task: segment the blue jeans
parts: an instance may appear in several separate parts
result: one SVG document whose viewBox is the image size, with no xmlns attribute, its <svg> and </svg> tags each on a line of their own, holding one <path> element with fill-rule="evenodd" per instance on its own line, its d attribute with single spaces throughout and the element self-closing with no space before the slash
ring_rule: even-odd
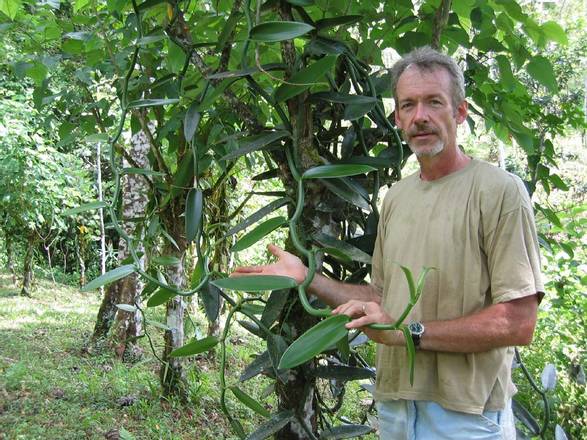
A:
<svg viewBox="0 0 587 440">
<path fill-rule="evenodd" d="M 503 411 L 486 411 L 481 415 L 470 414 L 449 410 L 432 401 L 414 401 L 401 399 L 378 402 L 377 407 L 379 415 L 380 440 L 515 440 L 515 432 L 511 402 Z"/>
</svg>

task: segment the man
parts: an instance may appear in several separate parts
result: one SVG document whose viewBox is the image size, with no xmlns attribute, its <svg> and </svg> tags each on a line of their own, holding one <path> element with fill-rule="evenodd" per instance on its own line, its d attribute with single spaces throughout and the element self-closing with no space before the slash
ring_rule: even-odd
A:
<svg viewBox="0 0 587 440">
<path fill-rule="evenodd" d="M 310 290 L 335 308 L 333 313 L 344 313 L 354 318 L 346 327 L 361 328 L 378 344 L 376 397 L 380 418 L 381 439 L 514 439 L 511 398 L 515 391 L 510 372 L 514 346 L 529 344 L 532 338 L 539 300 L 544 288 L 540 278 L 539 254 L 531 203 L 521 180 L 493 166 L 465 156 L 456 143 L 457 128 L 467 117 L 463 73 L 452 59 L 429 48 L 420 48 L 404 56 L 392 69 L 396 124 L 419 161 L 420 171 L 395 184 L 387 193 L 382 207 L 372 264 L 371 285 L 354 286 L 317 276 Z M 403 335 L 398 331 L 374 331 L 364 326 L 373 323 L 391 323 L 404 308 L 410 296 L 399 263 L 416 271 L 425 265 L 438 268 L 428 275 L 422 297 L 407 319 L 417 349 L 414 386 L 410 385 Z M 305 278 L 306 268 L 297 257 L 271 245 L 268 249 L 279 258 L 276 263 L 263 266 L 238 268 L 233 275 L 276 274 L 289 276 L 300 282 Z"/>
</svg>

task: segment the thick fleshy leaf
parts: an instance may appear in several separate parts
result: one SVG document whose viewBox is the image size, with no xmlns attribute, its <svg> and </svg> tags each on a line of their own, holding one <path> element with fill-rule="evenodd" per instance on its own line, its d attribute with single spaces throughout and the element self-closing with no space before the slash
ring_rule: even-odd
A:
<svg viewBox="0 0 587 440">
<path fill-rule="evenodd" d="M 269 219 L 259 225 L 250 232 L 241 237 L 231 248 L 231 252 L 236 252 L 241 251 L 253 245 L 279 227 L 287 223 L 287 219 L 281 216 Z"/>
<path fill-rule="evenodd" d="M 131 264 L 127 265 L 124 265 L 107 272 L 91 281 L 79 290 L 83 292 L 87 292 L 96 289 L 100 287 L 118 280 L 127 276 L 135 272 L 136 270 L 135 266 Z"/>
<path fill-rule="evenodd" d="M 408 357 L 408 361 L 409 375 L 410 384 L 413 385 L 414 380 L 415 362 L 415 358 L 416 354 L 415 347 L 410 331 L 408 327 L 404 325 L 401 329 L 403 333 L 406 344 L 406 348 Z"/>
<path fill-rule="evenodd" d="M 318 99 L 323 100 L 329 102 L 342 104 L 349 105 L 364 105 L 371 104 L 373 105 L 377 103 L 377 99 L 371 96 L 355 95 L 345 94 L 334 92 L 320 92 L 312 95 L 312 99 Z"/>
<path fill-rule="evenodd" d="M 230 389 L 237 399 L 246 406 L 258 414 L 266 418 L 270 416 L 270 412 L 257 401 L 250 396 L 246 393 L 236 386 L 232 386 Z"/>
<path fill-rule="evenodd" d="M 335 344 L 339 340 L 347 335 L 348 331 L 344 325 L 351 320 L 347 315 L 334 315 L 320 322 L 305 333 L 292 344 L 288 348 L 281 358 L 279 365 L 279 369 L 286 369 L 293 368 L 306 362 Z"/>
<path fill-rule="evenodd" d="M 148 176 L 156 176 L 161 177 L 165 176 L 165 173 L 160 172 L 148 169 L 138 168 L 132 167 L 128 167 L 121 170 L 121 174 L 131 174 L 136 175 L 136 174 Z"/>
<path fill-rule="evenodd" d="M 321 181 L 326 187 L 328 189 L 342 199 L 360 208 L 366 210 L 370 210 L 370 205 L 368 201 L 359 193 L 352 188 L 350 188 L 340 179 L 332 179 Z"/>
<path fill-rule="evenodd" d="M 108 207 L 109 206 L 107 202 L 101 201 L 95 201 L 97 202 L 93 202 L 79 206 L 79 207 L 68 209 L 64 211 L 64 215 L 71 215 L 92 210 Z"/>
<path fill-rule="evenodd" d="M 534 79 L 547 88 L 550 92 L 555 93 L 558 91 L 558 83 L 551 64 L 549 60 L 542 56 L 536 56 L 531 59 L 526 68 L 528 72 Z"/>
<path fill-rule="evenodd" d="M 121 310 L 131 313 L 133 313 L 137 311 L 138 310 L 136 306 L 128 304 L 116 304 L 116 307 Z"/>
<path fill-rule="evenodd" d="M 147 307 L 155 307 L 164 304 L 176 295 L 173 291 L 163 288 L 161 288 L 154 293 L 154 294 L 150 296 L 147 302 Z"/>
<path fill-rule="evenodd" d="M 219 312 L 220 308 L 220 289 L 216 286 L 209 282 L 207 282 L 203 288 L 198 292 L 199 296 L 202 301 L 204 308 L 205 313 L 209 321 L 214 322 L 218 317 Z"/>
<path fill-rule="evenodd" d="M 321 30 L 326 29 L 343 25 L 348 25 L 353 24 L 358 22 L 362 19 L 362 15 L 347 15 L 345 16 L 340 16 L 322 19 L 316 21 L 316 29 Z"/>
<path fill-rule="evenodd" d="M 330 365 L 328 366 L 319 366 L 312 371 L 312 376 L 323 378 L 341 380 L 345 381 L 367 379 L 375 378 L 375 371 L 368 368 L 362 368 L 343 365 Z"/>
<path fill-rule="evenodd" d="M 199 103 L 193 102 L 186 112 L 184 119 L 184 136 L 187 142 L 191 141 L 197 129 L 200 119 L 201 115 L 199 111 Z"/>
<path fill-rule="evenodd" d="M 371 264 L 371 256 L 358 248 L 344 241 L 339 240 L 334 237 L 328 235 L 320 232 L 313 235 L 313 238 L 317 241 L 322 245 L 326 247 L 334 248 L 338 250 L 344 254 L 348 259 L 368 264 Z"/>
<path fill-rule="evenodd" d="M 552 364 L 547 364 L 543 370 L 541 374 L 541 378 L 542 386 L 544 391 L 551 391 L 555 388 L 556 384 L 556 367 Z"/>
<path fill-rule="evenodd" d="M 209 75 L 205 78 L 210 79 L 238 78 L 251 75 L 262 71 L 256 66 L 250 68 L 234 71 L 228 71 L 220 72 Z M 278 70 L 283 70 L 287 67 L 281 63 L 269 63 L 261 66 L 262 70 L 266 72 Z"/>
<path fill-rule="evenodd" d="M 170 354 L 171 357 L 177 357 L 190 356 L 198 354 L 207 351 L 211 349 L 217 345 L 219 341 L 215 336 L 210 336 L 205 338 L 193 341 L 177 349 L 173 350 Z"/>
<path fill-rule="evenodd" d="M 368 433 L 373 432 L 373 428 L 367 425 L 350 424 L 348 425 L 343 425 L 332 427 L 321 432 L 319 439 L 322 440 L 333 440 L 353 438 L 368 434 Z"/>
<path fill-rule="evenodd" d="M 347 120 L 352 121 L 356 120 L 364 116 L 368 113 L 372 111 L 376 104 L 372 103 L 373 104 L 348 104 L 345 108 L 343 118 Z"/>
<path fill-rule="evenodd" d="M 250 321 L 240 320 L 236 321 L 244 328 L 252 334 L 264 340 L 266 336 L 263 332 L 258 325 Z"/>
<path fill-rule="evenodd" d="M 297 72 L 285 83 L 281 84 L 275 91 L 275 100 L 278 102 L 284 101 L 293 97 L 301 93 L 306 90 L 312 85 L 318 82 L 318 80 L 324 77 L 324 75 L 332 70 L 336 62 L 337 57 L 335 54 L 322 58 Z"/>
<path fill-rule="evenodd" d="M 179 258 L 172 256 L 167 256 L 163 255 L 165 256 L 159 256 L 153 257 L 151 261 L 153 264 L 165 266 L 176 266 L 181 264 L 181 260 Z"/>
<path fill-rule="evenodd" d="M 252 214 L 240 223 L 230 229 L 226 232 L 225 237 L 228 237 L 246 228 L 252 224 L 258 221 L 262 218 L 275 211 L 282 206 L 288 203 L 291 200 L 287 197 L 283 197 L 270 203 Z"/>
<path fill-rule="evenodd" d="M 349 338 L 347 337 L 342 337 L 336 344 L 336 349 L 338 350 L 340 358 L 342 362 L 348 364 L 350 357 L 351 352 L 350 349 Z"/>
<path fill-rule="evenodd" d="M 161 106 L 175 104 L 179 102 L 179 99 L 175 98 L 168 99 L 146 99 L 133 101 L 128 104 L 127 108 L 140 108 L 157 106 Z"/>
<path fill-rule="evenodd" d="M 565 432 L 561 426 L 557 424 L 555 427 L 555 440 L 568 440 L 568 437 Z"/>
<path fill-rule="evenodd" d="M 266 303 L 261 317 L 261 321 L 265 326 L 269 327 L 276 321 L 284 307 L 287 302 L 289 290 L 274 290 L 270 295 Z"/>
<path fill-rule="evenodd" d="M 538 435 L 540 432 L 540 425 L 536 420 L 524 406 L 517 402 L 514 398 L 512 401 L 512 406 L 513 412 L 516 418 L 522 422 L 530 431 L 534 435 Z"/>
<path fill-rule="evenodd" d="M 185 217 L 186 238 L 189 243 L 196 239 L 201 228 L 203 207 L 203 191 L 193 188 L 188 193 L 186 200 Z"/>
<path fill-rule="evenodd" d="M 311 168 L 304 172 L 302 176 L 303 179 L 330 178 L 336 178 L 353 176 L 370 172 L 376 170 L 376 169 L 368 165 L 354 164 L 332 164 L 328 165 L 323 165 Z"/>
<path fill-rule="evenodd" d="M 294 420 L 294 414 L 293 410 L 286 410 L 278 413 L 271 417 L 267 422 L 263 424 L 255 431 L 248 436 L 245 440 L 263 440 L 278 432 L 280 430 L 290 422 Z"/>
<path fill-rule="evenodd" d="M 293 288 L 297 286 L 297 284 L 294 279 L 282 276 L 275 276 L 253 275 L 251 276 L 245 276 L 229 278 L 219 279 L 212 281 L 213 284 L 222 289 L 250 292 L 254 292 Z"/>
<path fill-rule="evenodd" d="M 287 130 L 277 130 L 243 138 L 238 141 L 239 148 L 223 156 L 220 160 L 230 160 L 235 159 L 249 153 L 263 149 L 268 147 L 275 142 L 291 135 Z"/>
<path fill-rule="evenodd" d="M 287 343 L 283 337 L 279 335 L 273 334 L 269 334 L 266 340 L 267 342 L 267 347 L 275 376 L 283 383 L 287 383 L 288 379 L 288 370 L 279 368 L 279 363 L 283 355 L 288 348 Z"/>
<path fill-rule="evenodd" d="M 269 22 L 262 23 L 252 28 L 250 32 L 249 37 L 251 40 L 263 42 L 277 42 L 292 39 L 306 34 L 315 29 L 314 27 L 308 24 L 300 22 L 284 21 L 271 21 Z"/>
<path fill-rule="evenodd" d="M 271 359 L 268 351 L 266 351 L 256 357 L 245 369 L 239 378 L 240 381 L 243 382 L 264 372 L 270 369 L 272 365 Z"/>
</svg>

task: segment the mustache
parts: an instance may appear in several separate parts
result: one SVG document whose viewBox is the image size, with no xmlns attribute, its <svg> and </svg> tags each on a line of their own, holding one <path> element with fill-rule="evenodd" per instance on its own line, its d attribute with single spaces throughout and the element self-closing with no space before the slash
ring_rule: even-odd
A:
<svg viewBox="0 0 587 440">
<path fill-rule="evenodd" d="M 426 124 L 422 124 L 424 125 L 419 125 L 408 131 L 407 134 L 410 138 L 411 137 L 424 134 L 438 134 L 438 130 L 434 127 L 430 125 Z"/>
</svg>

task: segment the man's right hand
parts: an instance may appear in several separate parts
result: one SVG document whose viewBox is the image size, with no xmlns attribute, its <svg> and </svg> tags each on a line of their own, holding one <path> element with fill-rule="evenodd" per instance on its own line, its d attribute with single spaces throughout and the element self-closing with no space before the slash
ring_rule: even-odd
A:
<svg viewBox="0 0 587 440">
<path fill-rule="evenodd" d="M 275 275 L 284 276 L 292 278 L 299 284 L 303 282 L 306 277 L 308 269 L 298 257 L 270 243 L 267 248 L 271 254 L 277 257 L 278 260 L 274 263 L 265 265 L 237 267 L 230 276 L 234 277 L 256 275 Z"/>
</svg>

